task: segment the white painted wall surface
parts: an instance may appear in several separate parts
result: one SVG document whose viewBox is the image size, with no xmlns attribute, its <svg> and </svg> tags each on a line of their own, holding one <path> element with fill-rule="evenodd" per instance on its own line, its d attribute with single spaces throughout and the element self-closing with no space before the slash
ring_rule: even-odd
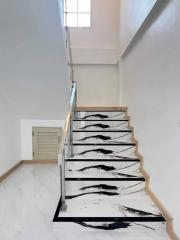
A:
<svg viewBox="0 0 180 240">
<path fill-rule="evenodd" d="M 74 69 L 75 73 L 75 79 L 78 83 L 79 88 L 78 94 L 79 96 L 78 101 L 79 105 L 103 105 L 101 106 L 110 105 L 118 105 L 117 96 L 117 78 L 119 77 L 117 64 L 118 60 L 119 50 L 119 0 L 92 0 L 92 24 L 90 28 L 70 28 L 71 42 L 73 50 L 73 61 L 76 65 Z M 94 93 L 93 96 L 88 93 L 92 92 L 92 88 Z M 100 96 L 98 95 L 97 92 L 99 92 Z M 112 93 L 114 88 L 114 94 Z"/>
<path fill-rule="evenodd" d="M 179 65 L 180 61 L 180 13 L 179 15 L 180 4 L 180 0 L 164 0 L 159 7 L 141 32 L 127 56 L 122 59 L 122 65 L 121 65 L 123 81 L 123 104 L 128 105 L 129 109 L 129 113 L 132 117 L 132 124 L 135 128 L 135 134 L 139 142 L 139 150 L 145 158 L 145 167 L 150 174 L 152 188 L 164 205 L 171 213 L 175 220 L 175 230 L 180 235 L 180 192 L 179 188 L 180 176 L 179 172 L 180 166 L 180 94 L 180 69 Z"/>
<path fill-rule="evenodd" d="M 17 163 L 20 161 L 20 120 L 10 105 L 6 102 L 2 96 L 0 96 L 0 176 L 3 174 L 11 168 Z"/>
<path fill-rule="evenodd" d="M 59 119 L 64 119 L 67 109 L 69 101 L 69 85 L 67 63 L 67 54 L 65 50 L 64 31 L 62 19 L 62 14 L 64 10 L 62 6 L 63 0 L 33 0 L 29 1 L 17 0 L 1 0 L 0 5 L 0 97 L 0 175 L 2 174 L 22 159 L 32 159 L 32 126 L 62 126 L 62 121 Z M 27 122 L 23 121 L 20 125 L 20 119 L 29 119 Z M 41 119 L 41 121 L 35 121 L 30 119 Z M 46 119 L 54 119 L 50 122 Z"/>
<path fill-rule="evenodd" d="M 121 54 L 123 54 L 126 50 L 135 36 L 138 32 L 141 27 L 149 14 L 158 0 L 124 0 L 126 1 L 121 1 L 121 26 L 120 30 L 121 34 L 120 43 Z"/>
<path fill-rule="evenodd" d="M 118 102 L 119 77 L 118 65 L 77 65 L 74 67 L 75 79 L 77 80 L 78 100 L 78 105 L 81 106 L 116 106 Z"/>
<path fill-rule="evenodd" d="M 32 128 L 35 127 L 49 127 L 62 128 L 64 125 L 64 121 L 62 120 L 28 120 L 25 119 L 21 120 L 21 159 L 24 160 L 32 160 L 33 158 L 33 144 L 32 146 L 33 141 L 32 136 Z"/>
<path fill-rule="evenodd" d="M 6 100 L 11 104 L 13 108 L 22 118 L 31 119 L 63 119 L 66 111 L 69 94 L 68 87 L 68 82 L 65 47 L 62 25 L 60 19 L 60 13 L 58 4 L 58 0 L 32 0 L 28 1 L 18 0 L 2 0 L 0 3 L 0 62 L 0 91 Z"/>
</svg>

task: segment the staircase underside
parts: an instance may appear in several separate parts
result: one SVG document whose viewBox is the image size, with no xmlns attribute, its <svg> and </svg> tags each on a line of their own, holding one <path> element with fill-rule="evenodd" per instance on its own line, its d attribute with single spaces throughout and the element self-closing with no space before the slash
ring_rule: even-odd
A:
<svg viewBox="0 0 180 240">
<path fill-rule="evenodd" d="M 61 211 L 61 199 L 60 199 L 54 218 L 55 227 L 58 231 L 62 231 L 66 237 L 72 237 L 74 233 L 80 238 L 85 237 L 87 240 L 87 231 L 96 239 L 122 239 L 147 239 L 168 239 L 166 232 L 166 223 L 164 217 L 145 191 L 145 179 L 140 169 L 141 162 L 136 155 L 136 144 L 133 142 L 132 133 L 129 126 L 125 111 L 114 112 L 78 112 L 76 118 L 73 123 L 73 156 L 66 155 L 66 201 L 67 211 Z"/>
</svg>

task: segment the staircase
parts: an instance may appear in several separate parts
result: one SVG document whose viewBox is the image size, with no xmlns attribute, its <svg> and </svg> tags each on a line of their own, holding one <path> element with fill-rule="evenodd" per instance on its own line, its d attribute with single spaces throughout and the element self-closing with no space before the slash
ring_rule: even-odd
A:
<svg viewBox="0 0 180 240">
<path fill-rule="evenodd" d="M 71 148 L 71 152 L 66 140 L 64 161 L 65 169 L 65 179 L 64 183 L 65 193 L 64 203 L 61 196 L 54 218 L 55 229 L 61 232 L 63 239 L 115 239 L 162 240 L 169 239 L 166 230 L 166 221 L 162 214 L 155 204 L 151 199 L 146 191 L 146 180 L 141 171 L 142 162 L 137 156 L 137 147 L 133 139 L 131 127 L 130 129 L 126 109 L 114 111 L 88 111 L 76 112 L 72 120 Z M 63 191 L 63 184 L 61 182 L 61 191 Z"/>
</svg>

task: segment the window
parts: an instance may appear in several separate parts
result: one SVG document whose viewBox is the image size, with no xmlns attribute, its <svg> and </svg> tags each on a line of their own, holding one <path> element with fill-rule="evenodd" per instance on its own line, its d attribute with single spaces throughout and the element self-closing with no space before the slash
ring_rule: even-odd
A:
<svg viewBox="0 0 180 240">
<path fill-rule="evenodd" d="M 68 27 L 90 27 L 91 25 L 91 0 L 66 0 L 65 3 L 65 25 Z"/>
</svg>

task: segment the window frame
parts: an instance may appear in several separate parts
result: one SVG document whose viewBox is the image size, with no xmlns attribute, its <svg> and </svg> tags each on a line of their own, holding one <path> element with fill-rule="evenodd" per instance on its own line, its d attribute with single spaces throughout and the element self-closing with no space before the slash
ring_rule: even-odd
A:
<svg viewBox="0 0 180 240">
<path fill-rule="evenodd" d="M 79 0 L 77 0 L 77 12 L 73 12 L 67 11 L 67 2 L 70 0 L 64 0 L 64 25 L 69 28 L 79 28 L 77 29 L 81 28 L 85 28 L 87 29 L 92 27 L 92 0 L 90 0 L 90 10 L 91 11 L 87 12 L 78 11 L 78 6 Z M 89 26 L 80 26 L 79 23 L 79 15 L 82 15 L 80 14 L 85 14 L 89 15 L 90 19 L 90 23 Z M 76 22 L 75 26 L 68 26 L 67 23 L 67 15 L 70 14 L 76 14 Z"/>
</svg>

